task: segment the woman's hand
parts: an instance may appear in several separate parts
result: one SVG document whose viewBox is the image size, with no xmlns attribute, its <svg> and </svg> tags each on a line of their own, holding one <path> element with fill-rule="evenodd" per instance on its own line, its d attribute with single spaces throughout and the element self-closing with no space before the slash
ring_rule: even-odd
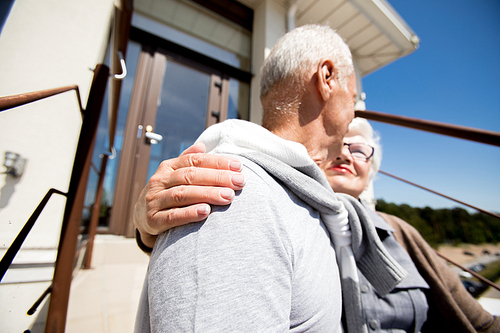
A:
<svg viewBox="0 0 500 333">
<path fill-rule="evenodd" d="M 140 234 L 142 242 L 148 247 L 153 248 L 158 234 L 177 226 L 189 223 L 203 221 L 210 213 L 210 204 L 217 205 L 225 205 L 231 203 L 235 195 L 234 191 L 242 188 L 245 184 L 244 177 L 241 173 L 242 165 L 237 159 L 216 155 L 204 154 L 205 148 L 204 143 L 198 143 L 186 149 L 178 158 L 163 161 L 155 173 L 150 179 L 141 193 L 135 205 L 133 218 L 134 224 Z"/>
</svg>

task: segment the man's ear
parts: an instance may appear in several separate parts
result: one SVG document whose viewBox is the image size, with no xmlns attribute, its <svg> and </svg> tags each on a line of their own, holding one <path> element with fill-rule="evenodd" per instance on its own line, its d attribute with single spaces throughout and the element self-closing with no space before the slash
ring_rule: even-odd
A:
<svg viewBox="0 0 500 333">
<path fill-rule="evenodd" d="M 336 69 L 333 60 L 327 58 L 321 60 L 318 64 L 317 70 L 318 78 L 317 86 L 318 90 L 324 101 L 328 100 L 335 89 L 338 83 L 336 79 Z"/>
</svg>

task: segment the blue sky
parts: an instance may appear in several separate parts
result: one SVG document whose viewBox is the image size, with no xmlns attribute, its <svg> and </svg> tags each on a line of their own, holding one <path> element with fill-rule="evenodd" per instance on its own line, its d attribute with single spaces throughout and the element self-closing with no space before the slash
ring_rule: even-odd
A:
<svg viewBox="0 0 500 333">
<path fill-rule="evenodd" d="M 467 1 L 463 0 L 422 0 L 418 1 L 398 0 L 388 0 L 420 38 L 420 48 L 413 53 L 363 78 L 363 89 L 367 96 L 367 109 L 394 114 L 500 132 L 500 1 L 494 0 Z M 500 147 L 487 145 L 377 122 L 371 122 L 382 138 L 383 151 L 382 170 L 481 208 L 492 211 L 500 212 Z M 374 184 L 375 197 L 400 204 L 405 203 L 415 207 L 445 208 L 458 206 L 466 208 L 454 202 L 379 174 Z"/>
</svg>

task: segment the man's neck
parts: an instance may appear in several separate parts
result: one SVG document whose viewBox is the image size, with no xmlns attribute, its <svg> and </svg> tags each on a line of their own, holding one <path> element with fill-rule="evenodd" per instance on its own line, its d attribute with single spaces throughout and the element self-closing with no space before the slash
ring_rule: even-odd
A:
<svg viewBox="0 0 500 333">
<path fill-rule="evenodd" d="M 313 123 L 306 126 L 300 126 L 297 124 L 289 123 L 288 125 L 271 130 L 272 133 L 286 140 L 297 142 L 305 146 L 308 152 L 309 156 L 313 159 L 316 164 L 318 164 L 324 161 L 328 158 L 328 143 L 323 138 L 324 128 L 316 128 Z"/>
</svg>

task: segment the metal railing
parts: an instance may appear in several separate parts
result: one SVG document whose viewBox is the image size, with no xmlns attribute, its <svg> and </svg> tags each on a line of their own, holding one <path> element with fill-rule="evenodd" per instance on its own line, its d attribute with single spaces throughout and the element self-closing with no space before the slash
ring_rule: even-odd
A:
<svg viewBox="0 0 500 333">
<path fill-rule="evenodd" d="M 383 171 L 379 170 L 378 172 L 387 176 L 406 183 L 432 193 L 436 194 L 440 196 L 456 202 L 463 205 L 474 209 L 478 211 L 496 218 L 500 219 L 500 215 L 493 212 L 488 211 L 478 207 L 459 200 L 444 194 L 438 192 L 417 184 L 404 179 L 393 175 Z"/>
<path fill-rule="evenodd" d="M 364 110 L 356 110 L 355 116 L 367 119 L 424 131 L 453 137 L 481 143 L 488 144 L 500 147 L 500 133 L 498 132 L 477 129 L 468 127 L 449 124 L 389 114 L 380 112 Z M 380 173 L 435 194 L 469 207 L 491 216 L 500 219 L 500 215 L 469 204 L 454 198 L 409 181 L 380 170 Z"/>
<path fill-rule="evenodd" d="M 53 194 L 57 194 L 67 196 L 62 224 L 52 284 L 40 297 L 28 311 L 28 315 L 34 313 L 35 309 L 49 293 L 51 294 L 46 324 L 44 332 L 64 332 L 65 328 L 70 288 L 78 237 L 81 221 L 81 216 L 95 138 L 110 69 L 104 65 L 97 65 L 94 70 L 94 75 L 85 109 L 83 110 L 78 86 L 70 86 L 5 97 L 0 97 L 0 111 L 4 111 L 72 90 L 76 92 L 80 110 L 84 115 L 71 175 L 68 191 L 65 193 L 56 189 L 50 189 L 44 197 L 7 251 L 0 263 L 0 281 L 5 274 L 43 209 Z"/>
<path fill-rule="evenodd" d="M 414 118 L 395 115 L 380 112 L 364 110 L 357 110 L 354 116 L 371 120 L 405 127 L 453 137 L 481 143 L 488 144 L 500 147 L 500 133 L 492 131 L 483 130 L 462 126 L 453 125 Z M 500 219 L 500 215 L 469 204 L 433 190 L 388 173 L 380 170 L 378 172 L 385 175 L 406 183 L 456 202 L 479 211 L 490 216 Z M 457 263 L 436 251 L 437 255 L 452 264 L 463 270 L 468 272 L 481 281 L 500 291 L 500 286 L 487 279 L 473 271 Z"/>
<path fill-rule="evenodd" d="M 417 129 L 429 132 L 482 143 L 498 146 L 500 147 L 500 133 L 492 131 L 482 130 L 469 127 L 454 125 L 408 117 L 373 111 L 365 110 L 357 110 L 355 113 L 356 117 L 361 117 L 367 119 L 401 126 L 409 128 Z"/>
<path fill-rule="evenodd" d="M 2 258 L 0 262 L 0 281 L 2 280 L 7 271 L 11 264 L 34 225 L 36 221 L 46 205 L 53 194 L 57 194 L 65 196 L 68 194 L 51 187 L 34 211 L 19 233 L 11 244 L 6 252 Z"/>
<path fill-rule="evenodd" d="M 68 86 L 27 93 L 9 96 L 1 97 L 0 100 L 0 112 L 30 103 L 59 94 L 63 93 L 68 91 L 75 90 L 76 95 L 80 110 L 80 113 L 84 111 L 81 100 L 79 91 L 79 87 L 76 85 Z"/>
</svg>

